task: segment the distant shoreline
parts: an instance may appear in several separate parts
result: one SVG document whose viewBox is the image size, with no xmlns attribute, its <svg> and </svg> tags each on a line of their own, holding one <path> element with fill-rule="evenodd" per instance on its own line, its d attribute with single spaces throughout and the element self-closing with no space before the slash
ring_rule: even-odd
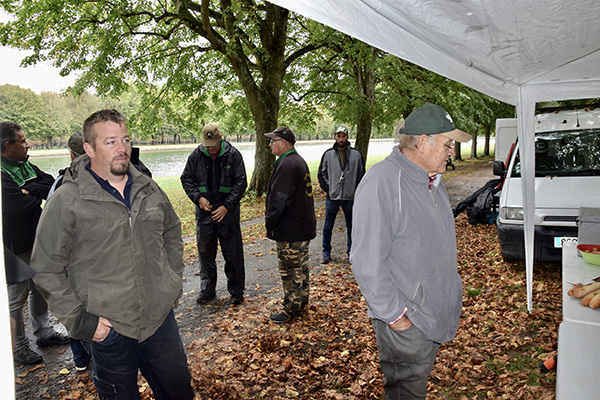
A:
<svg viewBox="0 0 600 400">
<path fill-rule="evenodd" d="M 175 151 L 194 150 L 200 143 L 188 143 L 186 144 L 167 144 L 145 145 L 135 145 L 142 152 Z M 63 157 L 68 156 L 68 150 L 66 146 L 65 148 L 55 149 L 48 149 L 36 150 L 30 149 L 28 153 L 31 159 L 38 158 Z M 247 148 L 255 146 L 255 142 L 230 142 L 237 148 Z M 305 143 L 309 142 L 317 144 L 324 143 L 333 143 L 334 139 L 328 139 L 324 140 L 304 140 L 296 142 L 298 143 Z M 393 138 L 377 138 L 375 139 L 371 139 L 370 142 L 377 141 L 388 141 Z"/>
</svg>

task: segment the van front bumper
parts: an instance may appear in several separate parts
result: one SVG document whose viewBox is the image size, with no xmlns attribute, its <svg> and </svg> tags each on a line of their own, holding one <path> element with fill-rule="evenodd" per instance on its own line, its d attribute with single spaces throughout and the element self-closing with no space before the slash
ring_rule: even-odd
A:
<svg viewBox="0 0 600 400">
<path fill-rule="evenodd" d="M 554 248 L 554 237 L 578 237 L 578 227 L 554 227 L 540 226 L 536 225 L 534 232 L 534 261 L 545 262 L 560 263 L 562 259 L 562 248 Z M 497 228 L 501 251 L 502 256 L 505 261 L 525 261 L 524 240 L 524 232 L 523 225 L 509 224 L 504 224 L 498 221 Z"/>
</svg>

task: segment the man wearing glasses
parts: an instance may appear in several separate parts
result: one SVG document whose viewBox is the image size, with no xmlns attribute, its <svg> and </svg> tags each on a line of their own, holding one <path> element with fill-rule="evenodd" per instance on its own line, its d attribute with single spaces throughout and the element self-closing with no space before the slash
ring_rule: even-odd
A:
<svg viewBox="0 0 600 400">
<path fill-rule="evenodd" d="M 269 318 L 276 323 L 285 323 L 300 315 L 309 300 L 309 278 L 308 249 L 310 241 L 316 236 L 316 222 L 310 173 L 307 164 L 294 148 L 295 136 L 292 130 L 286 126 L 279 126 L 276 131 L 264 134 L 271 138 L 270 144 L 272 152 L 277 157 L 267 190 L 266 201 L 265 225 L 268 238 L 277 241 L 277 250 L 278 262 L 284 290 L 283 311 L 278 313 L 273 313 Z"/>
<path fill-rule="evenodd" d="M 445 172 L 448 157 L 454 154 L 453 141 L 466 142 L 472 137 L 457 129 L 448 113 L 438 105 L 428 103 L 410 113 L 398 131 L 398 145 L 386 159 L 371 168 L 360 183 L 355 198 L 351 258 L 353 272 L 368 305 L 368 311 L 377 337 L 380 365 L 384 374 L 384 388 L 389 399 L 425 399 L 427 383 L 440 344 L 451 340 L 457 331 L 462 305 L 462 281 L 457 271 L 456 239 L 454 221 L 446 190 L 441 182 L 441 175 Z"/>
</svg>

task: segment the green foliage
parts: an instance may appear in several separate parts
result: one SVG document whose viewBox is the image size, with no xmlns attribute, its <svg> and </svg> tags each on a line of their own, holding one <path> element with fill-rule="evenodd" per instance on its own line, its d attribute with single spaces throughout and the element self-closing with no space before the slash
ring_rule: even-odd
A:
<svg viewBox="0 0 600 400">
<path fill-rule="evenodd" d="M 320 46 L 302 23 L 305 19 L 296 15 L 291 20 L 289 11 L 264 1 L 248 0 L 185 2 L 159 2 L 146 0 L 98 1 L 75 0 L 67 3 L 51 0 L 28 2 L 5 0 L 1 6 L 15 17 L 14 21 L 0 24 L 0 41 L 3 45 L 31 49 L 35 52 L 24 63 L 31 64 L 49 58 L 65 75 L 77 70 L 81 74 L 70 92 L 79 94 L 90 88 L 101 96 L 117 98 L 135 90 L 142 99 L 135 112 L 129 113 L 132 122 L 139 125 L 142 134 L 159 140 L 170 127 L 162 126 L 165 120 L 177 127 L 184 127 L 188 136 L 201 129 L 203 120 L 222 120 L 233 125 L 229 130 L 248 126 L 247 117 L 251 114 L 257 141 L 256 173 L 251 180 L 251 186 L 261 192 L 265 189 L 273 160 L 267 140 L 262 134 L 277 128 L 281 90 L 285 79 L 298 79 L 297 75 L 286 75 L 288 69 L 304 55 Z M 219 97 L 229 97 L 238 115 L 208 115 L 207 103 Z M 248 107 L 238 107 L 240 98 L 245 98 Z"/>
<path fill-rule="evenodd" d="M 42 104 L 31 105 L 45 120 L 32 134 L 49 145 L 56 138 L 63 138 L 79 127 L 84 119 L 99 108 L 112 107 L 120 109 L 128 118 L 128 126 L 134 137 L 162 144 L 166 138 L 194 140 L 206 122 L 217 122 L 228 138 L 251 136 L 257 140 L 256 164 L 250 186 L 260 192 L 265 189 L 273 159 L 263 134 L 284 123 L 293 127 L 301 138 L 330 138 L 335 124 L 347 124 L 357 139 L 354 143 L 365 153 L 370 136 L 390 136 L 395 123 L 427 100 L 444 106 L 454 118 L 458 127 L 475 134 L 481 126 L 491 127 L 498 116 L 505 116 L 509 108 L 455 82 L 385 53 L 353 38 L 264 1 L 250 0 L 187 2 L 159 2 L 146 0 L 98 1 L 75 0 L 67 2 L 44 0 L 29 2 L 6 0 L 0 6 L 15 19 L 0 24 L 0 44 L 34 51 L 24 62 L 25 66 L 49 59 L 66 75 L 77 71 L 79 78 L 67 94 L 81 97 L 81 105 L 70 96 L 42 95 Z M 98 97 L 88 96 L 86 89 L 96 93 Z"/>
<path fill-rule="evenodd" d="M 0 120 L 7 120 L 15 122 L 21 125 L 24 129 L 29 140 L 32 141 L 38 140 L 43 141 L 47 132 L 51 130 L 49 121 L 50 115 L 46 106 L 40 97 L 30 90 L 23 89 L 17 86 L 9 85 L 2 85 L 0 88 Z"/>
</svg>

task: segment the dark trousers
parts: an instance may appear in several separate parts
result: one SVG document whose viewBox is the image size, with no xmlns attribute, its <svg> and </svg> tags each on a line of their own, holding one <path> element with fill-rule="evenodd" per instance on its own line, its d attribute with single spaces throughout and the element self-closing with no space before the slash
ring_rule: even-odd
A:
<svg viewBox="0 0 600 400">
<path fill-rule="evenodd" d="M 243 247 L 240 226 L 238 222 L 234 223 L 215 223 L 203 224 L 197 223 L 197 242 L 200 266 L 201 290 L 201 294 L 216 295 L 217 273 L 216 257 L 217 253 L 217 245 L 220 244 L 223 257 L 225 261 L 224 271 L 227 278 L 227 287 L 228 291 L 232 297 L 242 296 L 244 292 L 245 282 L 245 273 Z"/>
<path fill-rule="evenodd" d="M 186 400 L 193 399 L 194 395 L 191 386 L 191 377 L 188 368 L 187 361 L 173 311 L 171 311 L 159 329 L 149 338 L 142 342 L 119 334 L 113 328 L 103 342 L 91 342 L 93 369 L 93 381 L 99 396 L 100 400 L 126 400 L 139 399 L 138 382 L 138 369 L 142 373 L 153 391 L 154 398 L 158 400 Z"/>
<path fill-rule="evenodd" d="M 405 330 L 397 331 L 391 329 L 387 323 L 373 318 L 371 321 L 375 331 L 379 353 L 380 366 L 384 375 L 384 387 L 387 400 L 414 400 L 426 398 L 427 381 L 432 370 L 436 355 L 440 345 L 426 338 L 424 334 L 414 325 Z"/>
<path fill-rule="evenodd" d="M 326 199 L 326 213 L 323 231 L 323 237 L 322 241 L 323 249 L 323 253 L 330 254 L 332 249 L 331 242 L 332 236 L 332 232 L 339 209 L 342 208 L 346 222 L 347 234 L 347 253 L 349 254 L 351 248 L 352 214 L 353 200 L 334 200 Z"/>
</svg>

